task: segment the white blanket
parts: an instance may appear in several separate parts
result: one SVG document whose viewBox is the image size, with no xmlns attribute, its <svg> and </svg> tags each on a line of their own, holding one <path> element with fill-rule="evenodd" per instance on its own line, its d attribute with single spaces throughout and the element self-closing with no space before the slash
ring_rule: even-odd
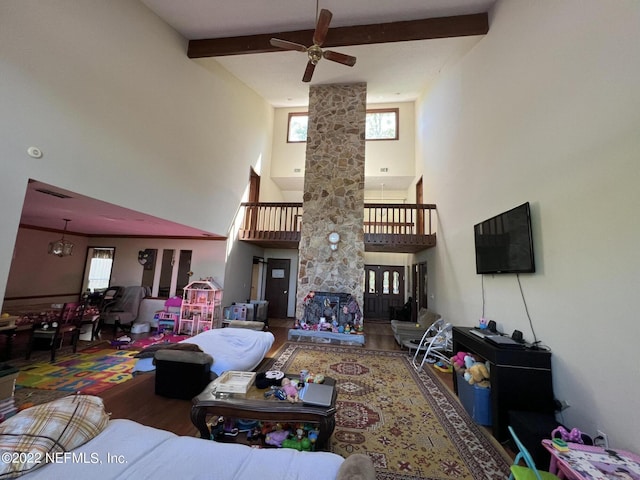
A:
<svg viewBox="0 0 640 480">
<path fill-rule="evenodd" d="M 275 339 L 272 333 L 239 328 L 222 328 L 205 331 L 179 343 L 190 343 L 198 345 L 202 351 L 211 355 L 215 359 L 210 370 L 218 375 L 228 370 L 252 371 L 259 365 L 273 344 Z M 155 369 L 152 358 L 139 359 L 133 371 L 150 371 Z"/>
<path fill-rule="evenodd" d="M 255 449 L 244 445 L 222 443 L 191 437 L 182 437 L 166 431 L 145 426 L 129 420 L 117 419 L 110 421 L 105 430 L 92 440 L 71 452 L 66 460 L 61 458 L 54 463 L 46 465 L 22 477 L 26 480 L 79 479 L 103 480 L 138 479 L 217 479 L 252 480 L 256 479 L 321 480 L 334 479 L 344 459 L 338 455 L 326 452 L 301 452 L 291 449 Z"/>
</svg>

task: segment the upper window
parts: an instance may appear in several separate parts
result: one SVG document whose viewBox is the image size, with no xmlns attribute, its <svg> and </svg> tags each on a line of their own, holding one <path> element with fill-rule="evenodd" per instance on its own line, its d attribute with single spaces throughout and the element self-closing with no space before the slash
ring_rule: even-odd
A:
<svg viewBox="0 0 640 480">
<path fill-rule="evenodd" d="M 366 129 L 365 140 L 398 140 L 399 136 L 399 128 L 398 124 L 399 108 L 391 108 L 389 109 L 377 109 L 367 110 L 366 115 Z M 288 122 L 287 139 L 287 143 L 306 142 L 307 137 L 308 117 L 308 112 L 301 112 L 297 113 L 289 113 Z"/>
<path fill-rule="evenodd" d="M 288 128 L 287 138 L 287 142 L 291 143 L 298 142 L 306 142 L 307 138 L 308 115 L 305 111 L 305 113 L 289 113 Z"/>
<path fill-rule="evenodd" d="M 399 109 L 395 108 L 390 109 L 385 109 L 367 110 L 366 117 L 366 140 L 398 140 L 399 136 L 398 119 Z"/>
</svg>

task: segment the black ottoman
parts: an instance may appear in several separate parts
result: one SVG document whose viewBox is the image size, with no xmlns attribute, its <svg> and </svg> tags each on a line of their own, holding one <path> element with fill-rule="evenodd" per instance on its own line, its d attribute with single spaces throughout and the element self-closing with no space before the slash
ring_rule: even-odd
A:
<svg viewBox="0 0 640 480">
<path fill-rule="evenodd" d="M 203 391 L 210 381 L 210 369 L 214 359 L 211 355 L 201 352 L 183 351 L 167 349 L 156 351 L 154 362 L 156 366 L 155 394 L 167 397 L 190 400 Z"/>
<path fill-rule="evenodd" d="M 556 428 L 562 425 L 555 419 L 555 415 L 551 413 L 544 413 L 525 411 L 509 411 L 509 423 L 519 439 L 532 456 L 536 466 L 541 470 L 548 470 L 550 462 L 550 454 L 541 444 L 541 440 L 551 438 L 551 432 Z M 517 453 L 517 446 L 512 442 L 514 452 Z"/>
</svg>

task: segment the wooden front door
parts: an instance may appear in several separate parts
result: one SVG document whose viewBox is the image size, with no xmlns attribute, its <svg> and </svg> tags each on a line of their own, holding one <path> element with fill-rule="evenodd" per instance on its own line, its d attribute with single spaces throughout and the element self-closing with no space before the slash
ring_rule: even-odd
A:
<svg viewBox="0 0 640 480">
<path fill-rule="evenodd" d="M 363 315 L 365 319 L 389 319 L 389 306 L 400 306 L 404 304 L 404 267 L 400 266 L 372 265 L 365 265 L 365 280 L 364 303 Z"/>
<path fill-rule="evenodd" d="M 267 262 L 267 277 L 265 285 L 265 298 L 268 302 L 268 311 L 267 313 L 269 318 L 287 318 L 289 291 L 290 259 L 276 259 L 270 258 Z"/>
</svg>

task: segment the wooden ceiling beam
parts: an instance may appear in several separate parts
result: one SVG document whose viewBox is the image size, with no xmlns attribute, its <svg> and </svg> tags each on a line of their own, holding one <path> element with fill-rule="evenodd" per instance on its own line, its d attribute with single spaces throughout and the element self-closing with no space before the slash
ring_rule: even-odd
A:
<svg viewBox="0 0 640 480">
<path fill-rule="evenodd" d="M 489 29 L 487 13 L 474 14 L 365 25 L 330 28 L 323 47 L 334 47 L 444 38 L 478 35 L 485 35 Z M 282 49 L 274 47 L 269 43 L 271 38 L 278 38 L 307 46 L 311 44 L 314 30 L 300 30 L 299 31 L 281 32 L 233 37 L 195 40 L 188 41 L 188 58 L 197 58 L 260 53 L 282 51 Z"/>
</svg>

